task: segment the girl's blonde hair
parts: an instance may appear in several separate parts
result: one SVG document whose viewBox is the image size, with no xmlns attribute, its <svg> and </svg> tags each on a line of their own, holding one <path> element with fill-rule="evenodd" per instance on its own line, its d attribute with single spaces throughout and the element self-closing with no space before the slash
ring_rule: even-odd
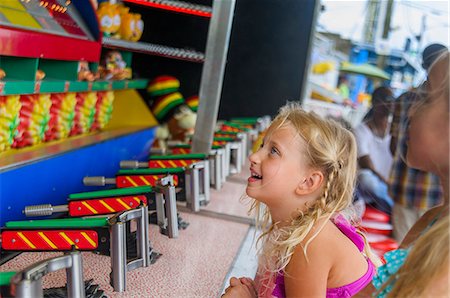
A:
<svg viewBox="0 0 450 298">
<path fill-rule="evenodd" d="M 448 282 L 449 266 L 449 216 L 447 216 L 436 223 L 424 234 L 418 239 L 409 253 L 405 262 L 396 275 L 391 277 L 387 282 L 379 291 L 382 291 L 390 284 L 395 281 L 392 289 L 389 293 L 388 297 L 420 297 L 430 290 L 430 286 L 433 286 L 432 281 L 447 276 L 447 280 L 443 281 Z M 448 283 L 447 283 L 447 293 L 448 295 Z"/>
<path fill-rule="evenodd" d="M 307 145 L 306 152 L 299 152 L 307 157 L 310 167 L 322 171 L 325 178 L 322 195 L 308 205 L 306 211 L 300 213 L 298 217 L 292 219 L 290 225 L 281 228 L 277 227 L 276 223 L 272 223 L 269 211 L 259 202 L 255 200 L 252 206 L 256 213 L 256 225 L 263 231 L 257 241 L 262 243 L 260 250 L 260 263 L 265 271 L 275 273 L 281 271 L 287 266 L 296 247 L 304 241 L 316 223 L 323 219 L 329 219 L 338 212 L 349 210 L 352 204 L 357 168 L 357 151 L 355 138 L 351 132 L 335 121 L 322 118 L 314 113 L 304 111 L 299 104 L 290 102 L 283 106 L 267 131 L 266 138 L 270 136 L 274 131 L 284 125 L 291 125 Z M 318 234 L 322 228 L 321 226 L 316 233 L 310 237 L 302 247 L 306 257 L 307 246 Z M 370 251 L 369 247 L 366 242 L 365 248 L 367 248 L 366 254 L 370 257 L 376 259 Z"/>
</svg>

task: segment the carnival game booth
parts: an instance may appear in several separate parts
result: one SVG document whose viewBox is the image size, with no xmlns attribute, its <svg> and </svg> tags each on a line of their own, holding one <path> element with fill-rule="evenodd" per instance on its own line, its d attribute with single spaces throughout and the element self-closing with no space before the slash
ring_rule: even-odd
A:
<svg viewBox="0 0 450 298">
<path fill-rule="evenodd" d="M 82 179 L 86 174 L 100 172 L 113 174 L 118 168 L 119 160 L 139 157 L 146 152 L 153 137 L 156 121 L 135 89 L 145 87 L 148 81 L 144 79 L 109 79 L 99 77 L 94 80 L 80 76 L 82 65 L 88 65 L 89 72 L 93 74 L 103 67 L 101 60 L 102 38 L 96 13 L 90 1 L 86 0 L 63 3 L 56 1 L 25 1 L 13 0 L 0 3 L 2 17 L 0 21 L 0 42 L 5 46 L 0 49 L 0 67 L 6 75 L 0 80 L 1 156 L 0 168 L 2 183 L 1 195 L 2 199 L 1 225 L 8 221 L 24 219 L 22 211 L 27 205 L 46 204 L 61 205 L 69 194 L 89 190 L 82 185 Z M 108 162 L 97 163 L 100 158 Z"/>
<path fill-rule="evenodd" d="M 95 8 L 89 0 L 69 1 L 55 0 L 35 1 L 9 0 L 0 2 L 0 44 L 0 79 L 0 172 L 2 184 L 0 217 L 2 249 L 1 272 L 21 272 L 24 282 L 37 281 L 32 263 L 53 272 L 53 262 L 46 262 L 65 253 L 76 254 L 76 250 L 82 250 L 84 278 L 79 276 L 76 285 L 58 271 L 42 281 L 44 288 L 66 286 L 68 295 L 82 298 L 82 281 L 85 277 L 85 295 L 92 294 L 117 296 L 116 292 L 125 291 L 125 296 L 174 297 L 202 295 L 210 297 L 221 291 L 224 279 L 232 264 L 251 223 L 248 217 L 241 217 L 213 208 L 221 195 L 226 208 L 236 199 L 235 205 L 242 208 L 238 201 L 247 170 L 242 165 L 251 145 L 248 132 L 241 136 L 220 130 L 215 137 L 231 139 L 220 145 L 213 145 L 213 140 L 229 45 L 236 49 L 230 40 L 236 1 L 231 0 L 183 3 L 177 1 L 125 0 L 117 4 L 101 1 Z M 204 193 L 191 200 L 193 206 L 201 206 L 196 213 L 186 208 L 179 214 L 190 224 L 186 230 L 179 230 L 180 222 L 172 198 L 182 180 L 167 168 L 161 174 L 136 172 L 153 169 L 120 169 L 120 161 L 148 162 L 150 149 L 154 141 L 158 121 L 144 96 L 149 80 L 164 74 L 174 74 L 184 83 L 180 90 L 185 95 L 198 94 L 200 103 L 195 133 L 189 146 L 192 154 L 203 154 L 204 170 L 214 150 L 215 178 L 202 175 Z M 125 194 L 121 184 L 125 179 L 129 188 L 147 187 L 151 190 L 145 200 L 135 199 L 139 194 Z M 95 187 L 82 184 L 84 177 L 114 177 L 115 188 L 102 182 Z M 79 266 L 76 260 L 66 257 L 56 261 L 57 266 Z M 226 167 L 235 168 L 234 181 L 230 183 L 222 172 Z M 17 286 L 21 281 L 9 273 L 2 284 Z M 228 143 L 238 143 L 226 164 L 225 151 Z M 249 15 L 248 5 L 242 1 L 239 17 Z M 116 25 L 117 14 L 124 24 L 134 24 L 136 30 Z M 208 205 L 206 191 L 209 180 L 213 182 Z M 41 295 L 38 281 L 33 287 L 32 295 Z M 156 216 L 155 225 L 148 225 L 149 212 Z M 162 254 L 153 265 L 154 251 Z M 239 59 L 229 56 L 227 61 L 236 63 Z M 92 288 L 91 279 L 102 288 Z M 149 182 L 142 187 L 137 180 Z M 266 114 L 255 109 L 255 115 Z M 297 76 L 291 76 L 293 81 L 299 81 Z M 174 286 L 173 280 L 183 283 Z M 246 26 L 239 26 L 237 34 Z M 205 262 L 211 264 L 205 271 Z M 44 214 L 50 218 L 39 219 Z"/>
</svg>

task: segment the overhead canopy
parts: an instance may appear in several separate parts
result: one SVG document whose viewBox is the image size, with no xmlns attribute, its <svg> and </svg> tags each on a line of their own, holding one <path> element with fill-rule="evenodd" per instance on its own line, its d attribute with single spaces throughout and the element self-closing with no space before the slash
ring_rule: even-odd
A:
<svg viewBox="0 0 450 298">
<path fill-rule="evenodd" d="M 355 74 L 359 74 L 368 76 L 373 78 L 377 78 L 381 79 L 388 80 L 390 79 L 390 75 L 386 72 L 379 68 L 373 65 L 365 63 L 366 64 L 355 64 L 347 62 L 343 62 L 341 65 L 340 70 L 341 72 L 345 72 Z"/>
</svg>

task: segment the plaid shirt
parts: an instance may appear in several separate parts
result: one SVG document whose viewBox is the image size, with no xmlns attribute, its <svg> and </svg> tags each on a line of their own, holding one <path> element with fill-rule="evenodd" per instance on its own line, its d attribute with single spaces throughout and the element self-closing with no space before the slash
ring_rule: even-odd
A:
<svg viewBox="0 0 450 298">
<path fill-rule="evenodd" d="M 419 96 L 413 92 L 407 92 L 399 97 L 396 103 L 396 107 L 391 127 L 391 135 L 397 138 L 397 146 L 389 179 L 389 191 L 391 196 L 395 202 L 405 207 L 412 208 L 417 210 L 424 211 L 434 206 L 438 205 L 441 201 L 442 192 L 438 177 L 433 174 L 410 168 L 404 163 L 401 157 L 406 153 L 406 135 L 405 133 L 408 128 L 407 118 L 409 109 Z"/>
</svg>

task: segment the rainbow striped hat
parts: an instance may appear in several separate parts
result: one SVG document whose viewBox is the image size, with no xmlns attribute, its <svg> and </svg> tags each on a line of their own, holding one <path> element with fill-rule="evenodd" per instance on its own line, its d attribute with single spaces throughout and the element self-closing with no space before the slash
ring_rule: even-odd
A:
<svg viewBox="0 0 450 298">
<path fill-rule="evenodd" d="M 192 111 L 197 112 L 199 103 L 199 96 L 198 98 L 197 94 L 186 99 L 186 104 L 190 107 Z"/>
<path fill-rule="evenodd" d="M 156 99 L 153 103 L 151 107 L 152 112 L 159 122 L 163 122 L 167 120 L 171 115 L 174 110 L 179 106 L 185 103 L 183 96 L 179 92 L 175 92 L 160 97 Z"/>
<path fill-rule="evenodd" d="M 180 84 L 179 80 L 172 76 L 164 75 L 157 77 L 148 84 L 147 91 L 150 96 L 159 96 L 164 95 L 178 91 Z"/>
</svg>

